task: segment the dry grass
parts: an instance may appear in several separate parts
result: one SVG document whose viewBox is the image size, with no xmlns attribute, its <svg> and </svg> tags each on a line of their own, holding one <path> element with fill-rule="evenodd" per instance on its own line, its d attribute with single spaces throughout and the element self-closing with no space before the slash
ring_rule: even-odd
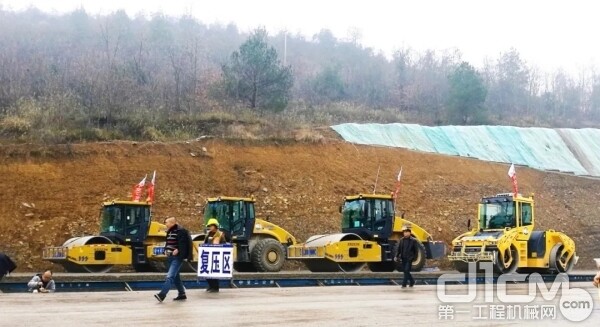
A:
<svg viewBox="0 0 600 327">
<path fill-rule="evenodd" d="M 259 132 L 260 127 L 254 125 L 254 126 L 238 124 L 233 124 L 227 127 L 227 137 L 230 138 L 249 140 L 254 140 L 258 139 L 257 134 L 255 133 Z"/>
<path fill-rule="evenodd" d="M 24 115 L 17 116 L 13 115 L 7 116 L 0 120 L 0 137 L 9 142 L 28 142 L 50 144 L 56 144 L 120 140 L 153 141 L 165 142 L 194 139 L 204 135 L 228 139 L 251 140 L 287 140 L 301 142 L 322 142 L 325 136 L 315 128 L 349 122 L 363 123 L 368 122 L 388 123 L 405 121 L 403 116 L 397 109 L 374 109 L 350 103 L 336 103 L 328 106 L 308 107 L 297 103 L 280 113 L 262 113 L 246 108 L 233 107 L 196 113 L 182 113 L 166 116 L 152 115 L 141 111 L 113 118 L 112 124 L 101 126 L 90 120 L 70 120 L 69 124 L 54 124 L 56 117 L 47 116 L 37 103 L 29 101 L 22 104 Z"/>
<path fill-rule="evenodd" d="M 304 127 L 296 130 L 293 133 L 294 140 L 304 142 L 310 142 L 314 143 L 323 142 L 324 138 L 324 136 L 319 132 L 313 129 L 308 127 Z"/>
</svg>

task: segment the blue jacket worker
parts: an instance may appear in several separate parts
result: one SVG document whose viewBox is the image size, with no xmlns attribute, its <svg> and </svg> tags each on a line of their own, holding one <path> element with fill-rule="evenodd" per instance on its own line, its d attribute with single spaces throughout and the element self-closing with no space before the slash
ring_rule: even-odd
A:
<svg viewBox="0 0 600 327">
<path fill-rule="evenodd" d="M 189 232 L 185 229 L 177 224 L 177 220 L 173 217 L 170 217 L 165 220 L 165 224 L 167 228 L 167 235 L 165 249 L 165 253 L 168 258 L 168 270 L 165 282 L 162 287 L 161 291 L 153 296 L 160 302 L 162 303 L 174 283 L 178 291 L 178 296 L 172 299 L 176 301 L 186 300 L 187 298 L 183 284 L 181 280 L 180 271 L 182 265 L 184 261 L 191 260 L 193 255 L 193 244 Z"/>
<path fill-rule="evenodd" d="M 398 251 L 396 257 L 396 261 L 401 263 L 403 273 L 403 277 L 402 288 L 406 288 L 407 284 L 411 287 L 414 287 L 415 282 L 411 274 L 411 268 L 413 260 L 418 257 L 418 242 L 415 238 L 411 236 L 411 229 L 409 225 L 405 225 L 403 228 L 403 236 L 400 240 L 398 244 Z"/>
<path fill-rule="evenodd" d="M 55 292 L 55 283 L 53 279 L 52 272 L 51 270 L 47 270 L 40 274 L 37 274 L 29 281 L 27 285 L 29 289 L 29 292 L 36 293 L 46 293 Z"/>
</svg>

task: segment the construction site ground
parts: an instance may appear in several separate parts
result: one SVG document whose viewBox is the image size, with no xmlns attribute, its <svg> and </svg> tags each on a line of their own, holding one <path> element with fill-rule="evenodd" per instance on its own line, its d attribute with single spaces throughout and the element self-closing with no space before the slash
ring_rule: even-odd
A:
<svg viewBox="0 0 600 327">
<path fill-rule="evenodd" d="M 448 242 L 466 230 L 468 218 L 475 222 L 478 202 L 482 196 L 511 191 L 511 184 L 507 175 L 508 165 L 399 149 L 353 145 L 331 137 L 318 142 L 274 141 L 236 141 L 208 138 L 177 143 L 146 143 L 122 142 L 60 145 L 1 145 L 0 151 L 0 252 L 6 253 L 17 262 L 19 272 L 34 272 L 45 268 L 62 269 L 42 260 L 42 247 L 61 244 L 72 236 L 97 234 L 100 201 L 129 197 L 133 185 L 145 175 L 157 171 L 156 198 L 152 219 L 161 220 L 174 215 L 191 231 L 201 231 L 203 220 L 201 212 L 206 196 L 256 196 L 257 217 L 266 218 L 288 230 L 302 241 L 313 235 L 339 232 L 340 220 L 338 209 L 344 195 L 370 192 L 387 193 L 393 191 L 398 170 L 403 166 L 402 185 L 396 210 L 405 212 L 405 217 L 430 231 L 434 239 Z M 600 256 L 600 232 L 598 202 L 600 198 L 600 180 L 516 167 L 521 194 L 536 193 L 536 228 L 563 231 L 575 239 L 580 260 L 577 269 L 596 269 L 592 258 Z M 187 319 L 201 318 L 205 313 L 189 310 Z M 448 262 L 441 260 L 427 265 L 448 269 Z M 66 303 L 79 300 L 75 295 L 64 295 Z M 285 269 L 305 269 L 297 264 L 287 263 Z M 115 294 L 96 295 L 112 300 Z M 381 307 L 392 316 L 394 309 Z M 127 294 L 124 300 L 137 296 L 143 295 Z M 255 297 L 249 290 L 248 301 Z M 191 301 L 180 308 L 192 307 Z M 218 310 L 232 310 L 225 306 Z"/>
<path fill-rule="evenodd" d="M 398 326 L 406 324 L 413 326 L 430 326 L 440 322 L 447 326 L 520 326 L 557 325 L 596 326 L 600 313 L 597 291 L 588 283 L 572 283 L 570 287 L 582 288 L 591 293 L 594 303 L 592 314 L 584 321 L 575 323 L 567 320 L 558 307 L 558 298 L 549 301 L 538 295 L 533 302 L 519 304 L 520 308 L 527 306 L 538 308 L 537 316 L 490 314 L 500 302 L 484 302 L 483 285 L 477 287 L 477 300 L 469 303 L 447 303 L 439 300 L 436 286 L 419 286 L 403 289 L 398 286 L 346 286 L 295 288 L 226 289 L 218 293 L 207 293 L 202 290 L 187 290 L 188 301 L 176 302 L 171 300 L 177 293 L 173 290 L 162 304 L 153 298 L 154 291 L 32 294 L 0 294 L 0 326 L 197 326 L 218 320 L 220 326 L 339 326 Z M 508 292 L 521 293 L 529 287 L 525 284 L 507 285 Z M 540 306 L 555 307 L 555 316 L 541 316 Z"/>
</svg>

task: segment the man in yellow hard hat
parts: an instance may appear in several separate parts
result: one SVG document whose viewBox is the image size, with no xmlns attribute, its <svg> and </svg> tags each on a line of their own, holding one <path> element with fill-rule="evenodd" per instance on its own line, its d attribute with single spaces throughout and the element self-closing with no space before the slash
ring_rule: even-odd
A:
<svg viewBox="0 0 600 327">
<path fill-rule="evenodd" d="M 206 237 L 204 241 L 205 244 L 222 244 L 226 242 L 226 237 L 224 233 L 219 230 L 219 221 L 215 218 L 210 218 L 207 222 L 206 226 L 208 230 Z M 207 283 L 208 283 L 208 287 L 206 291 L 210 293 L 215 293 L 219 292 L 219 279 L 206 279 Z"/>
</svg>

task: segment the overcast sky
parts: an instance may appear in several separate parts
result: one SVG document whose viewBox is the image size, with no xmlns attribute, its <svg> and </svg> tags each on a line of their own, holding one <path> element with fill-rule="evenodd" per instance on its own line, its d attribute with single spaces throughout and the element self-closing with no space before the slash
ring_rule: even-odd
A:
<svg viewBox="0 0 600 327">
<path fill-rule="evenodd" d="M 179 16 L 185 13 L 190 13 L 204 23 L 234 23 L 243 31 L 248 31 L 258 26 L 265 26 L 271 34 L 284 29 L 294 33 L 300 32 L 309 38 L 323 28 L 331 29 L 338 38 L 346 38 L 352 28 L 361 32 L 361 44 L 379 50 L 389 56 L 399 47 L 410 47 L 416 50 L 458 48 L 463 54 L 463 58 L 480 68 L 485 58 L 497 58 L 499 54 L 514 47 L 528 63 L 547 71 L 562 68 L 572 73 L 576 73 L 586 66 L 600 66 L 600 45 L 598 41 L 600 1 L 586 0 L 557 1 L 553 0 L 393 0 L 386 1 L 376 0 L 361 1 L 355 0 L 195 0 L 146 0 L 142 1 L 126 0 L 0 0 L 5 9 L 21 10 L 31 5 L 49 12 L 64 13 L 83 6 L 89 14 L 106 14 L 121 8 L 132 16 L 141 13 L 150 14 L 159 11 L 171 16 Z"/>
</svg>

